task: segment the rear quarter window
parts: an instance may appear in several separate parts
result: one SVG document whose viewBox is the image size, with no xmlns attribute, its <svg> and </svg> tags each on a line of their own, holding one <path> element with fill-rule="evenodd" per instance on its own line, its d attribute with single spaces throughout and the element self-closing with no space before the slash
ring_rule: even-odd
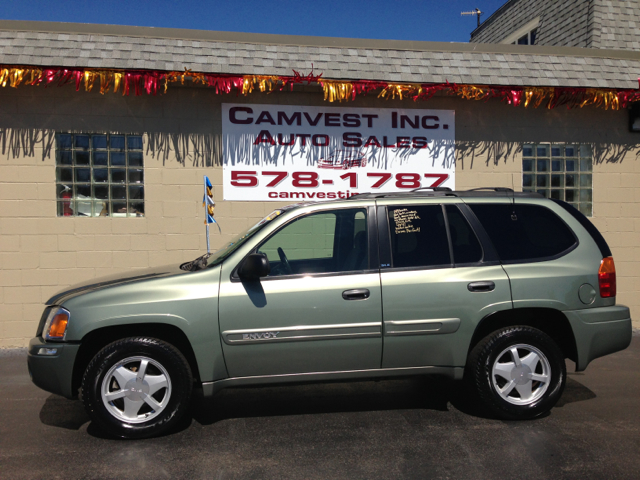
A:
<svg viewBox="0 0 640 480">
<path fill-rule="evenodd" d="M 539 261 L 555 258 L 567 252 L 577 244 L 577 239 L 569 227 L 551 210 L 543 206 L 522 204 L 470 204 L 469 206 L 482 224 L 487 232 L 497 251 L 501 261 L 514 263 L 528 261 Z"/>
<path fill-rule="evenodd" d="M 589 219 L 572 205 L 566 202 L 554 199 L 550 200 L 562 207 L 570 214 L 586 229 L 598 246 L 602 254 L 603 258 L 611 256 L 613 255 L 606 241 L 602 235 Z"/>
</svg>

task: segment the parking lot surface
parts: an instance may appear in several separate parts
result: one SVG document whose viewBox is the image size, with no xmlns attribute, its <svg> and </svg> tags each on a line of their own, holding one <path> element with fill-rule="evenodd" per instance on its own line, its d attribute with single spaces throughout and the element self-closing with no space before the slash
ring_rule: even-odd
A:
<svg viewBox="0 0 640 480">
<path fill-rule="evenodd" d="M 640 336 L 635 334 L 631 346 L 625 351 L 594 361 L 584 373 L 570 373 L 564 395 L 549 416 L 532 421 L 508 422 L 483 417 L 466 399 L 458 385 L 443 381 L 418 378 L 291 386 L 239 388 L 222 391 L 210 401 L 194 400 L 190 417 L 175 431 L 160 438 L 135 441 L 112 440 L 90 423 L 80 403 L 39 390 L 29 380 L 24 351 L 0 351 L 0 479 L 85 478 L 258 479 L 281 478 L 308 479 L 389 479 L 398 478 L 445 479 L 640 478 Z"/>
</svg>

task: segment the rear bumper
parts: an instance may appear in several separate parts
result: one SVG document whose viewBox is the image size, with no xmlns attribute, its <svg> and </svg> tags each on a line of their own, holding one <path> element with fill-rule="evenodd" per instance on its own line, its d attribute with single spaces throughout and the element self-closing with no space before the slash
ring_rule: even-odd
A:
<svg viewBox="0 0 640 480">
<path fill-rule="evenodd" d="M 563 312 L 572 326 L 577 348 L 577 354 L 576 371 L 583 371 L 592 360 L 627 348 L 631 342 L 632 334 L 632 322 L 630 316 L 630 311 L 627 306 L 617 306 L 568 311 Z"/>
<path fill-rule="evenodd" d="M 41 337 L 37 337 L 30 340 L 28 351 L 28 367 L 31 379 L 35 385 L 44 390 L 53 393 L 69 398 L 73 398 L 77 392 L 72 392 L 72 380 L 74 363 L 80 345 L 76 344 L 50 343 L 45 342 Z M 56 353 L 52 355 L 43 355 L 39 353 L 41 348 L 52 349 L 56 349 Z"/>
</svg>

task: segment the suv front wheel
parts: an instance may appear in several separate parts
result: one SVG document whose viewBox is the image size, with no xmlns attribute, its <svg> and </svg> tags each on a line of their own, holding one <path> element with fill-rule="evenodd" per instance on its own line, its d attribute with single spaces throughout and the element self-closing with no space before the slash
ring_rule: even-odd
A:
<svg viewBox="0 0 640 480">
<path fill-rule="evenodd" d="M 548 335 L 537 329 L 526 326 L 514 326 L 498 330 L 487 336 L 476 345 L 469 356 L 465 374 L 472 387 L 487 408 L 501 419 L 530 419 L 548 412 L 557 402 L 562 394 L 566 379 L 566 369 L 563 355 L 559 347 Z"/>
<path fill-rule="evenodd" d="M 83 402 L 90 417 L 105 430 L 118 437 L 141 438 L 157 435 L 173 426 L 184 413 L 188 406 L 192 388 L 193 379 L 189 364 L 180 351 L 171 345 L 155 338 L 139 337 L 130 337 L 111 343 L 98 352 L 89 364 L 85 372 L 82 383 Z"/>
</svg>

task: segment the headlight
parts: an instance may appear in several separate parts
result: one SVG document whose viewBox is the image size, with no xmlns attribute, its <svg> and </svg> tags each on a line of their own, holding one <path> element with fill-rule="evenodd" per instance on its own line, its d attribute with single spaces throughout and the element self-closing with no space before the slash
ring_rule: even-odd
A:
<svg viewBox="0 0 640 480">
<path fill-rule="evenodd" d="M 46 340 L 57 341 L 63 341 L 65 338 L 67 328 L 70 317 L 70 312 L 63 308 L 52 308 L 46 320 L 43 330 L 43 336 Z"/>
</svg>

